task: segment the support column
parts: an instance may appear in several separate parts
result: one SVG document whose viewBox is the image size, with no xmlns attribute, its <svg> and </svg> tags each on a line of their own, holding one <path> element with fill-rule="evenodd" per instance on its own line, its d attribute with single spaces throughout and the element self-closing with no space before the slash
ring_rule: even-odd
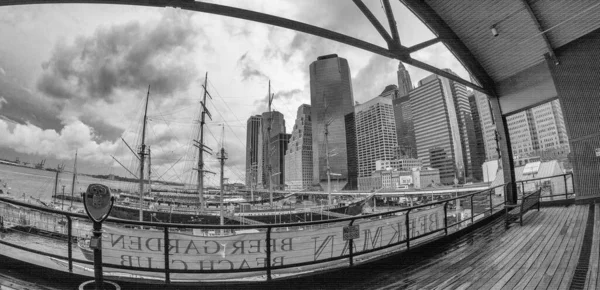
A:
<svg viewBox="0 0 600 290">
<path fill-rule="evenodd" d="M 509 138 L 508 125 L 507 127 L 506 119 L 502 114 L 498 97 L 489 96 L 490 105 L 496 127 L 496 130 L 498 134 L 498 147 L 500 152 L 502 165 L 501 163 L 504 179 L 504 183 L 508 183 L 504 192 L 507 204 L 516 204 L 518 199 L 515 178 L 515 174 L 512 150 L 511 144 Z"/>
</svg>

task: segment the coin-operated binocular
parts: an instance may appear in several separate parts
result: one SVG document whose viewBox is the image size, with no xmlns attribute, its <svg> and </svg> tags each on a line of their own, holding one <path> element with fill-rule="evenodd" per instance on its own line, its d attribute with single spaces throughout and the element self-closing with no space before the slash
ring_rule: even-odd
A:
<svg viewBox="0 0 600 290">
<path fill-rule="evenodd" d="M 109 187 L 101 184 L 90 184 L 87 189 L 84 195 L 84 205 L 87 215 L 93 222 L 93 236 L 90 240 L 89 244 L 94 253 L 95 289 L 104 289 L 104 285 L 102 269 L 102 222 L 107 219 L 112 209 L 114 202 L 114 197 L 112 197 Z"/>
</svg>

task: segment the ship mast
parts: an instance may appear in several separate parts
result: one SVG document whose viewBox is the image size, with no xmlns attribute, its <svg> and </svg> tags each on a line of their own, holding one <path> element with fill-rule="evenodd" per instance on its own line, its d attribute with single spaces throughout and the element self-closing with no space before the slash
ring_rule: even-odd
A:
<svg viewBox="0 0 600 290">
<path fill-rule="evenodd" d="M 267 131 L 268 131 L 267 136 L 267 147 L 266 154 L 267 170 L 269 185 L 269 196 L 270 206 L 273 207 L 273 199 L 272 178 L 272 167 L 270 158 L 271 154 L 271 142 L 270 144 L 271 137 L 272 123 L 273 121 L 271 108 L 273 97 L 271 93 L 270 81 L 269 79 L 268 96 L 268 109 L 269 115 Z"/>
<path fill-rule="evenodd" d="M 220 225 L 224 225 L 223 206 L 224 184 L 224 167 L 225 161 L 227 158 L 226 153 L 224 147 L 224 131 L 225 127 L 223 123 L 222 134 L 222 141 L 220 153 L 218 157 L 220 161 L 220 207 L 219 205 L 220 211 Z M 223 228 L 221 228 L 221 235 L 223 235 Z"/>
<path fill-rule="evenodd" d="M 202 108 L 200 124 L 200 133 L 199 140 L 193 140 L 197 143 L 195 145 L 198 149 L 199 159 L 198 157 L 197 172 L 198 170 L 197 179 L 197 189 L 199 196 L 200 211 L 203 211 L 205 208 L 205 203 L 203 193 L 204 184 L 203 183 L 203 177 L 205 172 L 213 173 L 204 169 L 204 162 L 203 153 L 206 152 L 210 154 L 212 150 L 204 144 L 204 131 L 205 119 L 207 115 L 212 120 L 211 115 L 207 108 L 206 103 L 206 97 L 212 98 L 208 92 L 207 87 L 208 73 L 206 73 L 205 78 L 203 101 L 201 102 Z"/>
<path fill-rule="evenodd" d="M 72 182 L 71 198 L 71 202 L 70 206 L 71 210 L 73 206 L 74 192 L 75 184 L 77 172 L 77 157 L 78 153 L 76 149 L 76 152 L 74 164 L 74 168 Z"/>
<path fill-rule="evenodd" d="M 148 107 L 149 95 L 150 85 L 148 89 L 146 101 L 143 121 L 142 136 L 140 149 L 138 154 L 140 161 L 140 165 L 139 188 L 139 221 L 143 221 L 143 202 L 144 180 L 144 161 L 146 153 L 145 136 L 146 131 L 147 113 Z"/>
</svg>

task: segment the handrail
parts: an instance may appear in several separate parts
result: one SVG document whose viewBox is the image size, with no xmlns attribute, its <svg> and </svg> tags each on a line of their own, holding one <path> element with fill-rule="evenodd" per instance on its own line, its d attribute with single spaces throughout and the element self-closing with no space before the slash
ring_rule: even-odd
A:
<svg viewBox="0 0 600 290">
<path fill-rule="evenodd" d="M 163 231 L 164 235 L 163 253 L 165 262 L 162 268 L 149 268 L 103 263 L 107 268 L 122 269 L 128 269 L 133 271 L 164 272 L 164 284 L 171 284 L 171 273 L 202 274 L 219 273 L 266 272 L 266 281 L 273 280 L 273 271 L 283 269 L 343 260 L 347 259 L 348 263 L 344 267 L 353 267 L 356 263 L 355 257 L 387 249 L 396 246 L 402 246 L 406 247 L 392 251 L 410 250 L 413 246 L 413 242 L 422 243 L 424 237 L 440 233 L 444 236 L 450 235 L 449 229 L 460 230 L 466 222 L 468 227 L 476 222 L 475 218 L 482 216 L 492 216 L 499 206 L 506 204 L 506 199 L 494 204 L 493 193 L 497 188 L 505 188 L 508 183 L 471 193 L 429 203 L 390 211 L 330 220 L 325 220 L 287 224 L 243 225 L 229 225 L 179 224 L 144 222 L 111 218 L 107 221 L 117 223 L 159 228 Z M 353 240 L 349 240 L 350 247 L 347 252 L 335 257 L 328 257 L 312 261 L 299 261 L 289 264 L 279 264 L 271 261 L 272 253 L 271 240 L 273 229 L 285 227 L 304 227 L 312 225 L 329 224 L 352 226 L 356 220 L 366 220 L 405 213 L 404 223 L 405 237 L 389 243 L 375 247 L 354 251 Z M 264 236 L 266 260 L 263 266 L 253 268 L 235 269 L 214 269 L 208 270 L 202 269 L 172 269 L 167 261 L 170 261 L 170 228 L 202 229 L 267 229 L 261 232 Z M 410 217 L 418 213 L 419 209 L 436 207 L 443 204 L 443 228 L 438 228 L 415 234 L 412 230 Z M 60 215 L 67 217 L 68 234 L 68 241 L 72 241 L 72 218 L 89 219 L 86 215 L 61 211 L 1 197 L 0 202 L 3 202 L 48 213 Z M 37 254 L 50 256 L 56 258 L 67 259 L 69 272 L 73 272 L 73 262 L 91 264 L 91 261 L 84 261 L 74 258 L 72 254 L 73 248 L 69 242 L 67 257 L 38 251 L 4 241 L 0 241 L 0 243 Z M 467 199 L 471 211 L 470 218 L 463 219 L 455 216 L 456 220 L 449 221 L 449 217 L 453 216 L 448 206 L 453 202 L 458 205 L 456 200 Z M 477 200 L 477 207 L 484 210 L 475 213 L 475 195 L 485 194 L 489 200 L 489 206 L 486 200 Z M 573 173 L 571 173 L 538 179 L 545 179 L 554 177 L 565 176 L 565 191 L 567 193 L 566 176 Z"/>
<path fill-rule="evenodd" d="M 200 228 L 211 229 L 263 229 L 271 227 L 289 227 L 290 224 L 281 223 L 277 224 L 253 225 L 226 225 L 194 224 L 169 223 L 159 222 L 149 222 L 128 220 L 110 217 L 105 221 L 135 225 L 156 227 L 187 228 L 196 229 Z M 502 184 L 487 189 L 467 194 L 438 201 L 390 211 L 359 216 L 361 218 L 371 218 L 386 215 L 428 207 L 463 198 L 478 194 L 507 185 L 508 184 Z M 21 206 L 32 208 L 40 211 L 85 219 L 88 219 L 87 215 L 74 213 L 51 209 L 14 200 L 0 197 L 0 201 Z M 303 226 L 342 222 L 357 219 L 357 217 L 347 217 L 336 219 L 294 223 L 294 226 Z"/>
</svg>

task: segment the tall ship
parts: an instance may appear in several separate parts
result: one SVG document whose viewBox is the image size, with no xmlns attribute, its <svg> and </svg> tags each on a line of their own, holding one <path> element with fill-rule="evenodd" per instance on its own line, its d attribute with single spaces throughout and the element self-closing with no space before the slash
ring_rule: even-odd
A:
<svg viewBox="0 0 600 290">
<path fill-rule="evenodd" d="M 137 175 L 125 167 L 122 163 L 115 159 L 118 163 L 132 175 L 137 177 L 139 182 L 137 193 L 117 192 L 117 200 L 111 213 L 113 217 L 123 219 L 156 222 L 207 224 L 243 224 L 288 223 L 339 218 L 359 214 L 366 200 L 359 200 L 355 202 L 341 202 L 335 205 L 330 204 L 317 206 L 314 202 L 300 200 L 295 193 L 274 193 L 270 187 L 268 199 L 260 197 L 256 199 L 251 196 L 237 192 L 225 192 L 223 186 L 223 169 L 227 155 L 223 144 L 217 156 L 221 165 L 221 184 L 219 192 L 206 192 L 204 184 L 204 175 L 213 173 L 205 169 L 205 153 L 213 154 L 212 149 L 207 146 L 204 141 L 204 131 L 207 117 L 212 120 L 211 114 L 207 107 L 207 97 L 212 98 L 207 88 L 208 73 L 203 84 L 204 92 L 201 104 L 198 139 L 192 141 L 197 150 L 197 161 L 195 170 L 197 174 L 196 186 L 195 190 L 174 190 L 157 187 L 153 188 L 151 176 L 151 153 L 149 147 L 146 143 L 146 135 L 148 115 L 148 105 L 150 97 L 150 87 L 146 96 L 139 150 L 135 151 L 123 140 L 139 162 Z M 271 103 L 274 96 L 269 85 L 269 113 L 271 113 Z M 148 174 L 146 179 L 146 168 Z"/>
</svg>

